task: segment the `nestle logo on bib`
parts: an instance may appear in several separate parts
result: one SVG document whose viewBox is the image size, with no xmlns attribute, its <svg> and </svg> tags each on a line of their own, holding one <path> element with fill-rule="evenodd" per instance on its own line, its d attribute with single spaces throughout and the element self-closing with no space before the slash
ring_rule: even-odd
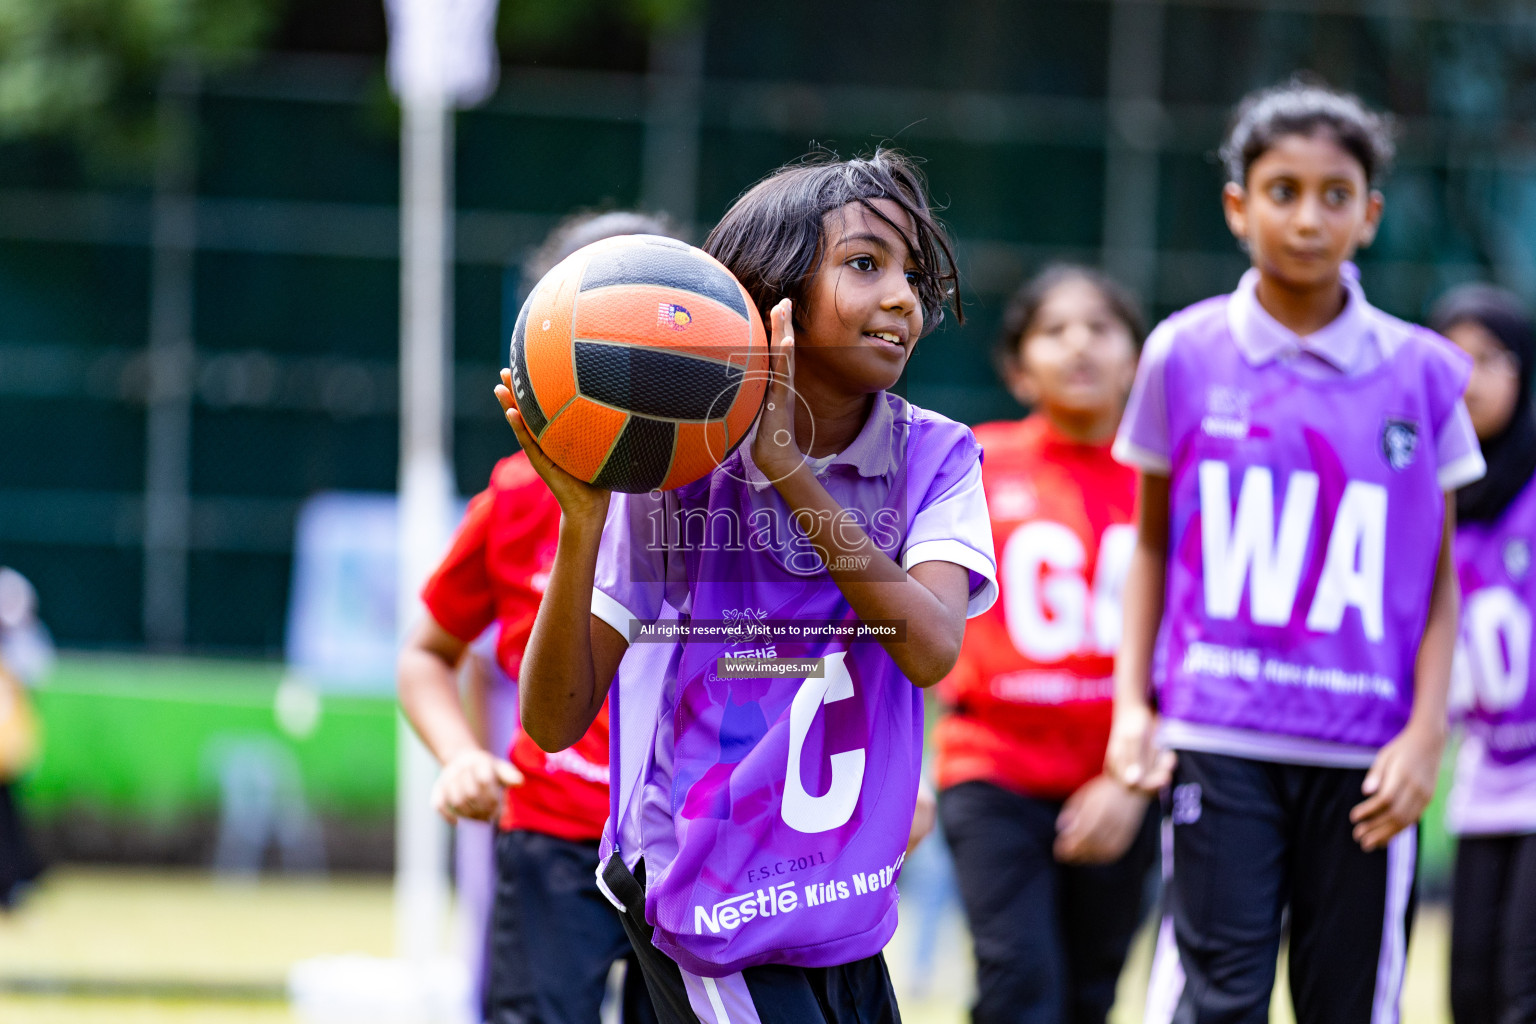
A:
<svg viewBox="0 0 1536 1024">
<path fill-rule="evenodd" d="M 1249 412 L 1252 398 L 1246 391 L 1225 385 L 1217 385 L 1209 388 L 1207 394 L 1207 413 L 1201 420 L 1201 429 L 1207 436 L 1236 440 L 1246 438 L 1249 433 Z"/>
<path fill-rule="evenodd" d="M 893 863 L 869 872 L 857 871 L 843 877 L 805 884 L 799 893 L 795 892 L 796 882 L 787 882 L 745 893 L 717 902 L 712 907 L 694 906 L 694 931 L 700 935 L 735 930 L 755 920 L 814 909 L 821 913 L 845 900 L 880 894 L 894 885 L 905 857 L 903 851 Z"/>
<path fill-rule="evenodd" d="M 706 927 L 712 932 L 719 933 L 721 929 L 733 930 L 759 917 L 767 917 L 792 912 L 797 909 L 799 899 L 793 882 L 787 882 L 779 885 L 742 894 L 717 903 L 707 911 L 701 906 L 695 906 L 695 931 L 702 935 Z"/>
<path fill-rule="evenodd" d="M 1389 465 L 1394 471 L 1402 471 L 1414 462 L 1418 438 L 1418 425 L 1414 421 L 1388 417 L 1383 427 L 1381 439 L 1381 450 Z"/>
</svg>

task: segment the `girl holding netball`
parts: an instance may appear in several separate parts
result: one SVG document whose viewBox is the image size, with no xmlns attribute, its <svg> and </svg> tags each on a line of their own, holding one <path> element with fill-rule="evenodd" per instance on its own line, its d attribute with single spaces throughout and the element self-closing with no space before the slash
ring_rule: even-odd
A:
<svg viewBox="0 0 1536 1024">
<path fill-rule="evenodd" d="M 1392 154 L 1387 126 L 1353 97 L 1298 80 L 1250 96 L 1238 108 L 1221 152 L 1229 180 L 1221 194 L 1228 225 L 1253 262 L 1235 290 L 1172 315 L 1149 338 L 1114 451 L 1140 470 L 1138 535 L 1127 580 L 1108 769 L 1128 784 L 1151 790 L 1172 779 L 1164 846 L 1172 863 L 1166 913 L 1149 995 L 1148 1020 L 1266 1022 L 1284 913 L 1289 910 L 1291 994 L 1301 1024 L 1395 1022 L 1413 899 L 1417 821 L 1432 794 L 1445 734 L 1446 697 L 1458 618 L 1452 491 L 1483 475 L 1483 462 L 1462 397 L 1470 360 L 1439 337 L 1371 307 L 1349 257 L 1373 240 L 1383 207 L 1376 185 Z"/>
<path fill-rule="evenodd" d="M 1000 570 L 1000 600 L 968 627 L 959 663 L 941 691 L 952 709 L 933 729 L 934 763 L 941 813 L 974 943 L 977 967 L 974 1024 L 1102 1024 L 1113 1002 L 1118 976 L 1141 914 L 1143 890 L 1156 843 L 1155 820 L 1145 796 L 1102 772 L 1111 716 L 1113 654 L 1119 638 L 1120 594 L 1134 537 L 1135 472 L 1112 459 L 1110 448 L 1132 381 L 1144 328 L 1134 301 L 1112 279 L 1085 267 L 1055 266 L 1022 285 L 1007 307 L 996 353 L 1004 383 L 1033 413 L 1023 420 L 980 425 L 975 432 L 985 452 L 983 476 Z"/>
<path fill-rule="evenodd" d="M 1487 477 L 1457 492 L 1456 559 L 1463 599 L 1460 649 L 1453 695 L 1454 711 L 1465 720 L 1448 809 L 1448 826 L 1459 835 L 1454 881 L 1451 945 L 1451 1001 L 1455 1024 L 1511 1024 L 1536 1022 L 1536 686 L 1532 686 L 1532 614 L 1536 607 L 1536 581 L 1531 546 L 1536 534 L 1536 419 L 1532 409 L 1531 376 L 1536 354 L 1536 327 L 1522 303 L 1509 292 L 1483 285 L 1468 285 L 1450 292 L 1434 308 L 1430 323 L 1472 357 L 1473 367 L 1465 399 L 1488 466 Z"/>
<path fill-rule="evenodd" d="M 896 926 L 895 886 L 911 826 L 921 764 L 922 688 L 943 679 L 958 657 L 966 619 L 992 603 L 995 572 L 977 443 L 968 429 L 890 394 L 917 343 L 957 301 L 950 247 L 913 165 L 891 152 L 864 160 L 810 160 L 783 168 L 742 195 L 711 234 L 704 248 L 736 276 L 771 323 L 773 377 L 756 430 L 710 476 L 672 492 L 612 495 L 575 479 L 542 454 L 504 388 L 497 389 L 512 426 L 562 506 L 559 549 L 520 674 L 524 726 L 543 747 L 556 750 L 580 737 L 615 680 L 619 748 L 642 750 L 640 777 L 632 787 L 619 777 L 603 879 L 621 909 L 663 1021 L 895 1021 L 899 1016 L 881 951 Z M 666 642 L 662 668 L 628 673 L 631 626 L 663 621 L 694 631 Z M 734 678 L 722 662 L 729 656 L 787 658 L 811 663 L 795 677 Z M 742 620 L 786 626 L 744 643 L 722 641 L 709 624 Z M 670 524 L 698 521 L 708 530 L 671 529 Z"/>
</svg>

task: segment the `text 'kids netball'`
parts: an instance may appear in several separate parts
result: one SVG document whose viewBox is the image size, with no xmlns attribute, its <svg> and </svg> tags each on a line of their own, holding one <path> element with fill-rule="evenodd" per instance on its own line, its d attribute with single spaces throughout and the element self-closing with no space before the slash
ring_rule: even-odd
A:
<svg viewBox="0 0 1536 1024">
<path fill-rule="evenodd" d="M 1144 328 L 1133 300 L 1115 282 L 1088 267 L 1051 267 L 1021 287 L 1006 309 L 996 357 L 1005 385 L 1034 412 L 1022 421 L 984 424 L 975 430 L 985 454 L 983 475 L 1000 569 L 1000 601 L 969 624 L 959 663 L 940 691 L 952 709 L 933 729 L 934 763 L 944 835 L 951 849 L 978 965 L 973 1024 L 1102 1024 L 1114 1000 L 1117 979 L 1142 912 L 1142 897 L 1157 838 L 1149 799 L 1102 772 L 1111 719 L 1113 655 L 1120 635 L 1120 595 L 1134 539 L 1135 472 L 1112 459 L 1110 448 L 1132 381 Z"/>
<path fill-rule="evenodd" d="M 995 571 L 976 440 L 966 428 L 890 394 L 917 343 L 958 300 L 950 246 L 912 164 L 885 150 L 865 160 L 810 159 L 783 168 L 747 191 L 727 212 L 704 245 L 742 283 L 771 322 L 773 378 L 755 432 L 709 476 L 669 493 L 610 494 L 565 474 L 539 452 L 505 389 L 498 391 L 521 442 L 561 503 L 563 515 L 555 565 L 522 668 L 523 724 L 546 749 L 558 749 L 581 735 L 615 678 L 615 802 L 603 879 L 622 910 L 660 1017 L 666 1021 L 895 1021 L 899 1015 L 881 952 L 896 926 L 896 880 L 908 840 L 920 778 L 923 687 L 940 681 L 958 657 L 966 619 L 991 605 Z M 712 628 L 663 640 L 664 671 L 630 672 L 639 626 L 670 616 L 684 623 L 786 622 L 772 644 L 776 658 L 818 661 L 822 671 L 802 679 L 721 672 L 722 660 L 762 650 L 761 637 L 734 642 Z M 805 636 L 801 626 L 899 623 L 898 635 L 860 641 L 845 634 Z M 690 522 L 695 516 L 711 530 L 652 535 L 653 522 Z M 794 536 L 807 539 L 817 564 L 795 558 Z M 895 530 L 866 531 L 875 522 L 895 523 Z"/>
<path fill-rule="evenodd" d="M 1374 237 L 1384 202 L 1374 186 L 1393 153 L 1387 126 L 1355 98 L 1297 79 L 1243 100 L 1221 151 L 1229 178 L 1222 195 L 1228 225 L 1253 262 L 1233 293 L 1201 302 L 1166 319 L 1149 337 L 1114 451 L 1141 471 L 1138 535 L 1126 586 L 1108 767 L 1128 783 L 1154 788 L 1172 774 L 1167 911 L 1149 991 L 1148 1020 L 1266 1022 L 1284 916 L 1289 911 L 1291 993 L 1300 1023 L 1395 1024 L 1413 899 L 1417 821 L 1433 792 L 1445 734 L 1445 706 L 1457 620 L 1451 491 L 1482 475 L 1484 466 L 1462 397 L 1470 361 L 1440 336 L 1388 316 L 1368 303 L 1349 257 Z M 1148 685 L 1155 682 L 1159 734 Z"/>
<path fill-rule="evenodd" d="M 1532 407 L 1531 373 L 1536 361 L 1536 324 L 1517 296 L 1487 285 L 1469 285 L 1454 290 L 1435 305 L 1430 322 L 1472 357 L 1473 368 L 1465 399 L 1488 466 L 1488 475 L 1457 493 L 1456 559 L 1462 594 L 1461 632 L 1452 691 L 1453 718 L 1462 720 L 1463 734 L 1447 811 L 1447 825 L 1458 837 L 1452 900 L 1450 1004 L 1456 1024 L 1507 1024 L 1536 1021 L 1536 686 L 1532 686 L 1532 620 L 1536 607 L 1536 571 L 1531 552 L 1536 535 L 1536 419 Z"/>
</svg>

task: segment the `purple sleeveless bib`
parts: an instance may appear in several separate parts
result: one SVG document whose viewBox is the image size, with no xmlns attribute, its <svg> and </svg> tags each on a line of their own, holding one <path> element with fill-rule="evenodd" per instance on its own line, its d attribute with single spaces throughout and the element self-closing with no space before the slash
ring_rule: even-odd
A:
<svg viewBox="0 0 1536 1024">
<path fill-rule="evenodd" d="M 1466 728 L 1482 738 L 1486 757 L 1499 766 L 1536 761 L 1536 686 L 1532 685 L 1532 610 L 1536 608 L 1536 568 L 1533 564 L 1533 546 L 1536 542 L 1536 486 L 1529 484 L 1495 523 L 1466 523 L 1456 530 L 1456 558 L 1462 593 L 1462 614 L 1458 653 L 1456 704 L 1465 709 Z"/>
<path fill-rule="evenodd" d="M 897 924 L 895 881 L 904 858 L 921 768 L 923 716 L 922 696 L 878 643 L 823 638 L 775 641 L 773 658 L 825 658 L 823 678 L 723 679 L 717 672 L 717 659 L 762 646 L 691 638 L 676 653 L 676 694 L 671 713 L 670 811 L 675 854 L 668 864 L 647 864 L 646 913 L 656 946 L 690 973 L 717 978 L 762 963 L 828 967 L 874 955 L 887 944 Z M 859 620 L 825 571 L 808 572 L 803 545 L 742 551 L 703 546 L 684 551 L 693 620 L 751 618 L 852 626 Z M 886 553 L 899 561 L 908 515 L 964 477 L 980 453 L 967 427 L 914 410 L 911 422 L 897 424 L 893 444 L 906 455 L 883 509 L 860 509 L 867 516 L 881 513 L 883 527 L 867 531 Z M 751 517 L 738 450 L 714 475 L 676 492 L 681 509 Z M 608 848 L 616 846 L 618 831 L 610 821 Z"/>
<path fill-rule="evenodd" d="M 1414 664 L 1427 613 L 1443 525 L 1443 495 L 1437 483 L 1436 436 L 1460 397 L 1468 371 L 1448 344 L 1407 324 L 1380 366 L 1363 374 L 1322 379 L 1299 375 L 1280 359 L 1253 367 L 1230 336 L 1225 295 L 1175 315 L 1177 334 L 1166 365 L 1171 466 L 1169 557 L 1159 677 L 1160 711 L 1171 720 L 1377 748 L 1401 730 L 1412 706 Z"/>
</svg>

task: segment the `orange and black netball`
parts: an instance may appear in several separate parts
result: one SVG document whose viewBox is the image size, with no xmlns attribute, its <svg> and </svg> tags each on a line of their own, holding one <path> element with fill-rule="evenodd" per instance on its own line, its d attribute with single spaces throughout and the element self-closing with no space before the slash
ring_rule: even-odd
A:
<svg viewBox="0 0 1536 1024">
<path fill-rule="evenodd" d="M 578 250 L 551 270 L 533 289 L 518 316 L 511 341 L 512 388 L 524 421 L 543 450 L 563 469 L 596 486 L 633 493 L 678 488 L 711 472 L 744 438 L 759 411 L 768 376 L 768 342 L 760 316 L 745 290 L 724 266 L 698 248 L 659 235 L 627 235 L 605 239 Z"/>
</svg>

